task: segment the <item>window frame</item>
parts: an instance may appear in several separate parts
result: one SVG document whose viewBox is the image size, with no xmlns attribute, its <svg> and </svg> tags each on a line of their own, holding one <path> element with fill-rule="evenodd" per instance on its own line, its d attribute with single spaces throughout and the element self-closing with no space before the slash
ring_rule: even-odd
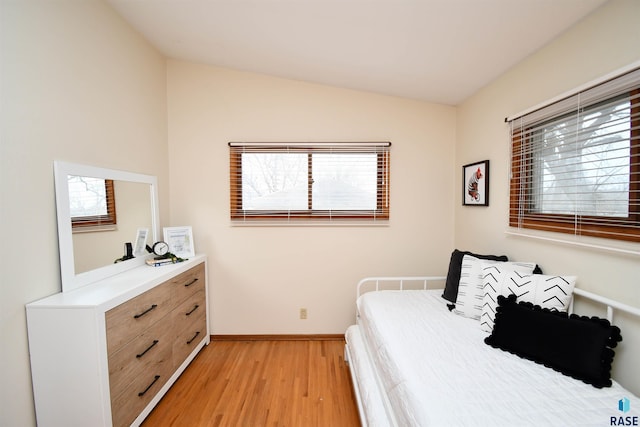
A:
<svg viewBox="0 0 640 427">
<path fill-rule="evenodd" d="M 258 221 L 294 222 L 303 221 L 363 221 L 367 222 L 388 221 L 390 216 L 390 142 L 378 143 L 286 143 L 238 143 L 230 142 L 230 217 L 233 222 Z M 275 210 L 265 213 L 261 210 L 246 210 L 242 208 L 242 153 L 263 153 L 284 152 L 283 149 L 292 154 L 307 153 L 307 209 L 301 210 Z M 313 157 L 314 153 L 351 154 L 357 154 L 368 153 L 377 155 L 376 192 L 376 208 L 372 210 L 320 210 L 312 208 L 313 170 Z"/>
<path fill-rule="evenodd" d="M 630 101 L 630 150 L 629 193 L 628 197 L 629 213 L 627 217 L 542 213 L 531 210 L 534 173 L 534 155 L 529 148 L 534 138 L 531 130 L 547 120 L 536 121 L 519 132 L 511 132 L 511 165 L 509 223 L 509 227 L 564 233 L 634 242 L 640 242 L 640 88 L 615 94 L 605 98 L 608 100 L 627 95 Z M 554 117 L 572 114 L 571 109 Z M 586 105 L 585 111 L 597 104 Z M 531 182 L 526 182 L 527 177 L 531 177 Z"/>
</svg>

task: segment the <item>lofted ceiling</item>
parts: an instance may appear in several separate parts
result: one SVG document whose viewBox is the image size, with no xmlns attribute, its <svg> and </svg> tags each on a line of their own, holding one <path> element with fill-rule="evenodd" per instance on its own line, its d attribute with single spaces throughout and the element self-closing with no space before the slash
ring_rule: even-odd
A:
<svg viewBox="0 0 640 427">
<path fill-rule="evenodd" d="M 167 57 L 305 81 L 453 105 L 458 104 L 520 61 L 546 44 L 604 3 L 606 0 L 106 0 L 116 11 Z"/>
</svg>

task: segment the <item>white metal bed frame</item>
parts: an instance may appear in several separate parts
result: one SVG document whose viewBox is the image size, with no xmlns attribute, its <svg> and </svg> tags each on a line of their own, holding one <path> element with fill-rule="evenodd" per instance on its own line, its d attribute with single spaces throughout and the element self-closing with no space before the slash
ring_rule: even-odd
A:
<svg viewBox="0 0 640 427">
<path fill-rule="evenodd" d="M 441 288 L 429 288 L 429 285 L 435 282 L 440 284 L 446 280 L 446 276 L 375 276 L 361 279 L 358 283 L 356 289 L 356 299 L 366 292 L 378 291 L 387 289 L 398 290 L 405 290 L 405 284 L 412 283 L 411 290 L 443 289 Z M 612 323 L 615 310 L 627 313 L 640 318 L 640 308 L 634 307 L 578 288 L 574 288 L 573 294 L 590 301 L 597 303 L 606 307 L 606 318 Z M 354 369 L 350 369 L 354 392 L 357 401 L 362 427 L 367 427 L 367 420 L 363 405 L 358 381 Z M 392 425 L 396 425 L 393 415 L 389 414 L 388 405 L 388 399 L 383 395 L 385 409 L 391 417 L 390 421 Z M 351 357 L 348 346 L 345 345 L 345 360 L 348 364 Z M 572 297 L 569 308 L 569 313 L 573 313 L 574 303 L 575 298 Z M 380 385 L 380 380 L 376 373 L 376 380 Z M 421 287 L 416 288 L 416 283 L 419 285 L 421 281 Z M 356 316 L 356 325 L 359 319 Z M 373 289 L 367 289 L 368 286 Z"/>
<path fill-rule="evenodd" d="M 422 282 L 422 289 L 427 290 L 430 282 L 441 282 L 446 280 L 446 276 L 383 276 L 379 277 L 370 277 L 364 278 L 358 282 L 356 299 L 367 291 L 362 288 L 370 282 L 375 283 L 375 291 L 379 291 L 381 284 L 397 283 L 396 290 L 404 290 L 404 286 L 405 282 Z M 635 316 L 640 317 L 640 309 L 578 288 L 574 288 L 574 294 L 605 306 L 607 310 L 606 318 L 610 321 L 614 320 L 613 319 L 614 310 L 625 312 Z M 569 312 L 573 312 L 574 299 L 572 298 L 570 305 Z"/>
</svg>

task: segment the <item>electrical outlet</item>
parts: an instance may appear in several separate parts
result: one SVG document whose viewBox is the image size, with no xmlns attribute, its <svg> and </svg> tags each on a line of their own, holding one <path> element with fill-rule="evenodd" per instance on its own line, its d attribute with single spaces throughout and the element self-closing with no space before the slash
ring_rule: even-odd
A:
<svg viewBox="0 0 640 427">
<path fill-rule="evenodd" d="M 307 319 L 307 309 L 305 308 L 300 308 L 300 319 Z"/>
</svg>

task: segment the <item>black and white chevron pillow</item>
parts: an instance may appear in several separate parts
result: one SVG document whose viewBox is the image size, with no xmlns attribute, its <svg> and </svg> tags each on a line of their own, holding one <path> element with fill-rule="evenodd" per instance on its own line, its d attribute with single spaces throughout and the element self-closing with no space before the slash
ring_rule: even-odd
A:
<svg viewBox="0 0 640 427">
<path fill-rule="evenodd" d="M 484 269 L 483 282 L 484 294 L 480 322 L 483 330 L 491 332 L 494 324 L 496 309 L 498 305 L 497 300 L 498 295 L 506 295 L 515 294 L 518 302 L 525 301 L 546 308 L 561 311 L 567 311 L 572 297 L 576 280 L 576 276 L 556 276 L 533 274 L 523 274 L 516 271 L 500 271 L 490 266 Z"/>
<path fill-rule="evenodd" d="M 498 271 L 517 271 L 523 274 L 531 274 L 535 268 L 536 263 L 528 262 L 505 262 L 481 259 L 468 255 L 464 255 L 461 267 L 461 271 L 457 297 L 453 312 L 459 315 L 477 320 L 481 319 L 484 293 L 483 283 L 484 271 L 488 266 L 492 266 Z"/>
</svg>

